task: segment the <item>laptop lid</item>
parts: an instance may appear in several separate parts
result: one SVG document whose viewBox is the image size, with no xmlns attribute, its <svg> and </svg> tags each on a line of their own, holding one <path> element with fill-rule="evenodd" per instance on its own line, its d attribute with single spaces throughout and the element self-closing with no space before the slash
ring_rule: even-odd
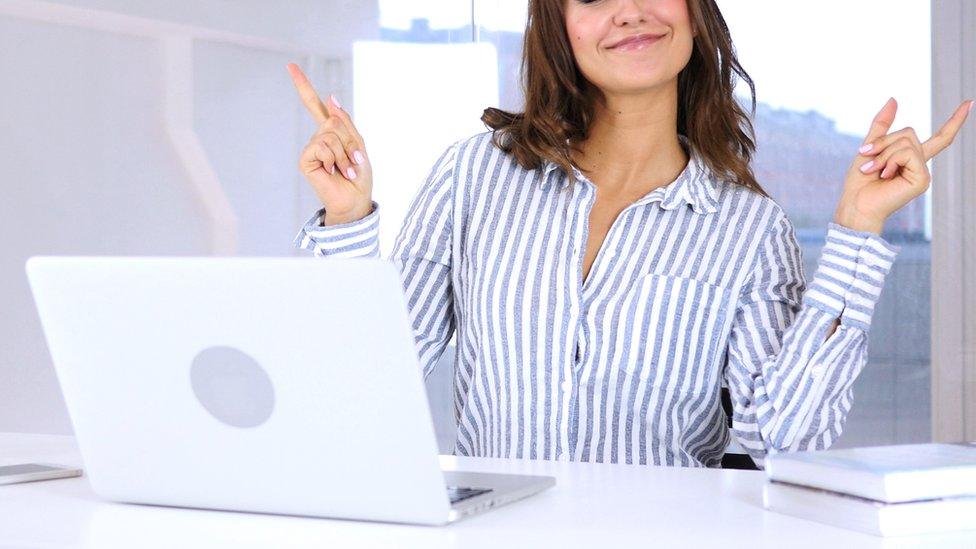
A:
<svg viewBox="0 0 976 549">
<path fill-rule="evenodd" d="M 431 417 L 398 272 L 386 259 L 159 257 L 31 257 L 25 268 L 91 485 L 99 496 L 118 501 L 289 514 L 443 524 L 449 510 Z"/>
</svg>

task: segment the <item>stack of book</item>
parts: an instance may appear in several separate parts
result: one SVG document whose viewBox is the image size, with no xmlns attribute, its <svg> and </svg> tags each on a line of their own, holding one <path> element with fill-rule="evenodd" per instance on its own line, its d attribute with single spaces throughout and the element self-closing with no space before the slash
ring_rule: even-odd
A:
<svg viewBox="0 0 976 549">
<path fill-rule="evenodd" d="M 927 443 L 771 454 L 765 460 L 766 481 L 763 492 L 763 502 L 766 509 L 837 526 L 883 536 L 894 536 L 976 529 L 976 443 Z"/>
</svg>

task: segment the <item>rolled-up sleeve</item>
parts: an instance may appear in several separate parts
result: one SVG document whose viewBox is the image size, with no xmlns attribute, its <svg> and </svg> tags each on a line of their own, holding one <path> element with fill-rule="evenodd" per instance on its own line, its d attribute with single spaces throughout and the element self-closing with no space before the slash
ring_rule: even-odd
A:
<svg viewBox="0 0 976 549">
<path fill-rule="evenodd" d="M 425 377 L 429 376 L 454 332 L 455 322 L 452 274 L 454 217 L 456 210 L 454 202 L 456 182 L 455 174 L 456 155 L 462 141 L 457 141 L 442 152 L 411 202 L 402 226 L 395 240 L 390 260 L 396 265 L 400 274 L 421 366 Z M 373 200 L 373 211 L 362 219 L 343 224 L 320 226 L 325 210 L 321 209 L 303 225 L 293 242 L 296 247 L 312 251 L 315 256 L 329 258 L 380 257 L 378 230 L 379 224 L 379 204 Z"/>
<path fill-rule="evenodd" d="M 828 448 L 840 435 L 852 403 L 852 385 L 867 361 L 868 337 L 874 307 L 880 296 L 885 278 L 901 248 L 875 234 L 856 230 L 830 222 L 813 281 L 807 286 L 803 272 L 801 252 L 792 224 L 779 207 L 775 219 L 762 242 L 754 268 L 740 295 L 730 336 L 724 377 L 733 403 L 732 432 L 738 442 L 754 459 L 761 460 L 770 453 Z M 827 332 L 839 317 L 840 323 L 828 338 Z"/>
</svg>

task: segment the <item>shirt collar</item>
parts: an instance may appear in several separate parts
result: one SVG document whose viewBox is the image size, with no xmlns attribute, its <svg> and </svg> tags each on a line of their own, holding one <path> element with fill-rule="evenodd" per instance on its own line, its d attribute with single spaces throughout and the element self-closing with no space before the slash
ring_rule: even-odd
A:
<svg viewBox="0 0 976 549">
<path fill-rule="evenodd" d="M 689 161 L 686 167 L 672 183 L 655 189 L 634 203 L 639 204 L 659 201 L 661 209 L 672 210 L 684 204 L 689 204 L 694 212 L 700 214 L 713 213 L 717 210 L 719 190 L 715 181 L 699 154 L 684 134 L 678 134 L 679 140 L 689 154 Z M 540 187 L 545 188 L 550 180 L 550 173 L 559 168 L 557 163 L 544 159 Z M 561 189 L 569 185 L 569 177 L 560 170 L 555 177 Z M 577 180 L 587 179 L 574 165 L 572 168 Z"/>
</svg>

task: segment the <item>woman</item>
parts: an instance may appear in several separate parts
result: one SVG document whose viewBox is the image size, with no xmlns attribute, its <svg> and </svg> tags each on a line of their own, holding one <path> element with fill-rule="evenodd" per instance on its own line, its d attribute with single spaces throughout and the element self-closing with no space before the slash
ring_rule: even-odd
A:
<svg viewBox="0 0 976 549">
<path fill-rule="evenodd" d="M 390 257 L 400 269 L 424 375 L 428 375 L 453 333 L 457 332 L 455 387 L 456 454 L 465 455 L 719 467 L 729 435 L 719 396 L 723 382 L 728 384 L 734 409 L 733 433 L 754 459 L 771 452 L 827 448 L 840 435 L 851 404 L 851 385 L 866 361 L 871 314 L 898 249 L 879 236 L 885 219 L 929 187 L 925 161 L 950 144 L 972 105 L 964 103 L 937 135 L 922 145 L 911 128 L 887 134 L 897 107 L 891 99 L 875 118 L 865 143 L 874 147 L 856 154 L 810 287 L 806 286 L 793 224 L 756 182 L 749 165 L 754 144 L 742 128 L 752 126 L 733 98 L 732 71 L 752 83 L 735 58 L 729 33 L 714 0 L 530 0 L 524 47 L 525 113 L 487 109 L 482 119 L 493 130 L 459 140 L 443 151 L 414 199 Z M 372 200 L 371 168 L 362 137 L 334 97 L 323 105 L 298 67 L 289 65 L 296 87 L 320 126 L 301 155 L 300 168 L 324 205 L 296 236 L 295 245 L 326 257 L 378 256 L 378 204 Z"/>
</svg>

